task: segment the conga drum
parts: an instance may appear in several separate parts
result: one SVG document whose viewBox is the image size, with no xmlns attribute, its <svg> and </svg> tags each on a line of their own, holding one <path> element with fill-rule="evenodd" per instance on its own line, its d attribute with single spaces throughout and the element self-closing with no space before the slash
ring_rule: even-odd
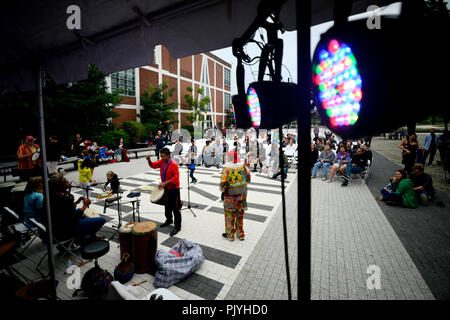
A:
<svg viewBox="0 0 450 320">
<path fill-rule="evenodd" d="M 149 272 L 153 273 L 157 271 L 157 267 L 154 259 L 156 254 L 157 248 L 157 225 L 153 222 L 147 221 L 149 222 L 144 222 L 138 223 L 133 227 L 132 232 L 132 252 L 133 262 L 135 266 L 135 272 L 139 274 Z"/>
<path fill-rule="evenodd" d="M 132 243 L 132 230 L 135 225 L 135 223 L 131 222 L 119 228 L 120 253 L 120 257 L 123 257 L 125 253 L 128 253 L 129 257 L 128 256 L 128 261 L 133 262 L 132 249 L 133 248 Z"/>
<path fill-rule="evenodd" d="M 164 191 L 166 190 L 165 189 L 156 187 L 153 191 L 150 196 L 150 201 L 153 203 L 165 206 L 169 201 L 169 193 Z"/>
</svg>

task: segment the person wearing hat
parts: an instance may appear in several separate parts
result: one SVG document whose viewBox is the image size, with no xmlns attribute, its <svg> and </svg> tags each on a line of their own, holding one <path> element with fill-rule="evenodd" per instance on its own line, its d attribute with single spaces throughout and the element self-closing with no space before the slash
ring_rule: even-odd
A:
<svg viewBox="0 0 450 320">
<path fill-rule="evenodd" d="M 29 178 L 33 176 L 40 176 L 41 161 L 40 156 L 37 160 L 33 160 L 33 155 L 38 152 L 39 145 L 34 143 L 35 139 L 32 135 L 25 137 L 25 143 L 20 146 L 17 151 L 18 162 L 18 166 L 19 174 L 21 181 L 28 181 Z"/>
<path fill-rule="evenodd" d="M 247 185 L 250 181 L 250 172 L 248 168 L 241 163 L 237 153 L 234 149 L 227 153 L 227 162 L 222 172 L 220 184 L 220 189 L 224 203 L 225 223 L 225 232 L 221 235 L 229 241 L 234 241 L 235 234 L 240 241 L 245 240 L 245 235 L 243 225 L 243 219 L 245 211 L 248 209 L 246 200 L 247 196 Z"/>
</svg>

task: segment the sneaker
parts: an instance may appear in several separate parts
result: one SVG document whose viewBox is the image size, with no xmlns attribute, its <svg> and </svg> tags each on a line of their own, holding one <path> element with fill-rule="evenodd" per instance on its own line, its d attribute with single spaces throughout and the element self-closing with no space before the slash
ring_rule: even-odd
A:
<svg viewBox="0 0 450 320">
<path fill-rule="evenodd" d="M 423 205 L 426 206 L 428 205 L 428 198 L 425 194 L 421 194 L 420 197 Z"/>
<path fill-rule="evenodd" d="M 165 222 L 159 226 L 160 228 L 165 227 L 173 223 L 172 221 L 167 221 Z"/>
<path fill-rule="evenodd" d="M 239 237 L 237 238 L 241 241 L 244 241 L 246 239 L 244 238 L 239 238 Z"/>
<path fill-rule="evenodd" d="M 326 183 L 331 183 L 332 181 L 332 179 L 330 179 L 326 181 L 328 182 Z"/>
<path fill-rule="evenodd" d="M 322 181 L 326 181 L 327 179 L 328 178 L 324 177 L 323 176 Z"/>
<path fill-rule="evenodd" d="M 343 175 L 342 177 L 341 175 L 341 179 L 343 179 L 347 181 L 350 181 L 350 177 L 349 177 L 345 175 Z"/>
<path fill-rule="evenodd" d="M 179 229 L 175 228 L 174 227 L 170 233 L 170 236 L 175 236 L 181 229 L 182 228 Z"/>
<path fill-rule="evenodd" d="M 345 181 L 340 185 L 344 187 L 348 186 L 348 182 L 346 181 Z"/>
<path fill-rule="evenodd" d="M 228 233 L 223 233 L 222 236 L 228 240 L 230 241 L 234 241 L 234 238 L 229 238 L 227 234 Z"/>
</svg>

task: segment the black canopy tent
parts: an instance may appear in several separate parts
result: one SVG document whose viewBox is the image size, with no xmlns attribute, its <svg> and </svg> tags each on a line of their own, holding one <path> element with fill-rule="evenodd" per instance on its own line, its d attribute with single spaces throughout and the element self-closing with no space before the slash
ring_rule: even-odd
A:
<svg viewBox="0 0 450 320">
<path fill-rule="evenodd" d="M 125 0 L 115 1 L 93 0 L 88 1 L 72 0 L 49 0 L 45 1 L 7 0 L 0 3 L 0 36 L 3 44 L 0 53 L 0 93 L 18 90 L 25 91 L 36 90 L 39 115 L 43 167 L 46 168 L 46 145 L 42 95 L 43 71 L 52 77 L 57 84 L 87 79 L 88 64 L 95 64 L 106 74 L 153 63 L 153 49 L 155 45 L 164 44 L 175 58 L 218 49 L 230 46 L 233 39 L 242 35 L 256 15 L 257 6 L 261 0 L 195 0 L 191 1 L 169 0 L 150 1 L 142 0 Z M 310 26 L 333 20 L 335 0 L 296 1 L 288 0 L 281 10 L 280 19 L 287 31 L 298 29 L 298 73 L 299 83 L 310 83 L 311 66 L 310 55 Z M 299 173 L 299 203 L 298 207 L 299 227 L 299 238 L 300 283 L 299 298 L 310 299 L 310 193 L 309 166 L 301 161 Z M 305 99 L 300 104 L 298 117 L 299 123 L 299 136 L 304 145 L 300 151 L 300 159 L 308 157 L 310 115 L 309 86 L 303 86 Z M 370 5 L 382 6 L 395 2 L 386 0 L 354 0 L 349 13 L 352 15 L 365 12 Z M 67 13 L 67 7 L 75 4 L 80 8 L 81 29 L 69 30 L 66 23 L 72 13 Z M 54 286 L 53 295 L 56 299 L 56 292 L 51 235 L 51 225 L 49 225 L 50 240 L 48 244 L 49 270 Z M 44 191 L 48 195 L 47 171 L 43 169 Z M 45 205 L 48 221 L 51 221 L 48 196 Z"/>
</svg>

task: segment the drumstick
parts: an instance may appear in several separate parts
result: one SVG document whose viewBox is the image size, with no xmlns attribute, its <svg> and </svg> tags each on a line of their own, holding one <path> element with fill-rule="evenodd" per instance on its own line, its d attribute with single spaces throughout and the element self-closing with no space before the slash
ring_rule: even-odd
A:
<svg viewBox="0 0 450 320">
<path fill-rule="evenodd" d="M 131 286 L 134 286 L 132 287 L 137 286 L 146 282 L 148 281 L 146 280 L 143 281 L 138 283 L 136 283 Z"/>
<path fill-rule="evenodd" d="M 84 265 L 93 261 L 92 259 L 90 260 L 88 260 L 84 261 L 77 265 L 79 267 L 83 266 Z"/>
</svg>

